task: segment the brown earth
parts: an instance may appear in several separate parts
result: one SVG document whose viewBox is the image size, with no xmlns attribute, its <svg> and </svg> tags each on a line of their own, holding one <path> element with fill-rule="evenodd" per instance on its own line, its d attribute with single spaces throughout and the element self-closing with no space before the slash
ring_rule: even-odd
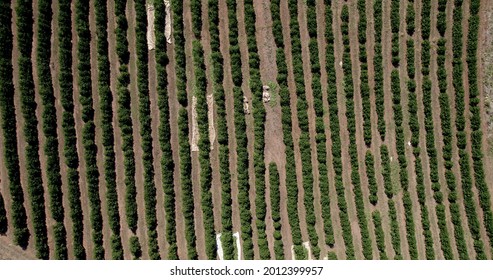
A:
<svg viewBox="0 0 493 280">
<path fill-rule="evenodd" d="M 33 253 L 29 251 L 22 250 L 21 248 L 12 244 L 10 239 L 9 238 L 4 236 L 0 236 L 0 260 L 32 260 L 36 259 Z"/>
</svg>

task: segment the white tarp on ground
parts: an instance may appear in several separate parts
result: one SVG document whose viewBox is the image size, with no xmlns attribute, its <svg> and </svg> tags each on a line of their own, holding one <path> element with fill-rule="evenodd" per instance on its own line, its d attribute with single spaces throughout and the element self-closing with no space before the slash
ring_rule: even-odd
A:
<svg viewBox="0 0 493 280">
<path fill-rule="evenodd" d="M 216 136 L 216 134 L 214 126 L 214 110 L 213 105 L 214 101 L 213 96 L 212 94 L 209 94 L 205 97 L 207 98 L 208 116 L 208 129 L 209 133 L 210 149 L 213 150 L 214 148 L 214 143 Z"/>
<path fill-rule="evenodd" d="M 168 44 L 171 44 L 171 7 L 170 0 L 164 0 L 165 10 L 165 36 Z M 177 1 L 179 0 L 174 0 Z"/>
<path fill-rule="evenodd" d="M 219 258 L 219 260 L 224 260 L 224 254 L 221 239 L 221 233 L 218 233 L 216 236 L 217 252 L 217 254 Z"/>
<path fill-rule="evenodd" d="M 234 239 L 235 237 L 236 242 L 237 256 L 237 260 L 241 260 L 241 254 L 242 256 L 241 247 L 240 240 L 240 236 L 239 232 L 235 232 L 233 235 Z"/>
<path fill-rule="evenodd" d="M 155 30 L 154 25 L 155 13 L 154 6 L 151 4 L 147 4 L 147 38 L 148 50 L 154 50 L 155 48 Z"/>
<path fill-rule="evenodd" d="M 192 133 L 191 146 L 191 151 L 194 152 L 199 151 L 198 144 L 199 136 L 198 127 L 197 114 L 196 110 L 197 100 L 195 96 L 192 96 L 192 130 L 191 128 Z"/>
</svg>

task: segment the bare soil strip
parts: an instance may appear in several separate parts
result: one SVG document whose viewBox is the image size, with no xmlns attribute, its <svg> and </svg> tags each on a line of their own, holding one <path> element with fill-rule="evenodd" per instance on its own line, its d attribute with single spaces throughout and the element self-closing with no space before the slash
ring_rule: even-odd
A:
<svg viewBox="0 0 493 280">
<path fill-rule="evenodd" d="M 31 252 L 22 250 L 21 248 L 12 244 L 11 241 L 8 237 L 0 236 L 0 260 L 32 260 L 36 259 L 32 253 Z"/>
<path fill-rule="evenodd" d="M 120 129 L 114 129 L 116 175 L 116 182 L 118 194 L 118 199 L 120 216 L 122 221 L 121 226 L 121 236 L 124 254 L 124 259 L 131 259 L 132 257 L 130 253 L 128 241 L 130 237 L 131 233 L 127 223 L 125 221 L 126 214 L 125 213 L 125 199 L 123 155 L 122 146 L 122 137 Z M 116 27 L 115 9 L 115 5 L 114 1 L 108 1 L 108 30 L 109 56 L 111 72 L 111 90 L 114 94 L 113 103 L 113 127 L 118 128 L 118 115 L 117 117 L 118 108 L 116 94 L 117 90 L 116 89 L 118 70 L 119 65 L 116 50 L 116 35 L 115 31 Z"/>
</svg>

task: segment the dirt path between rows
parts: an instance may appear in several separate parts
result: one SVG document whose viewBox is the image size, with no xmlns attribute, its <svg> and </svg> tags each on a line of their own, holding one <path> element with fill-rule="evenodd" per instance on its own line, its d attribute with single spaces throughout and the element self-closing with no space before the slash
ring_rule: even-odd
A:
<svg viewBox="0 0 493 280">
<path fill-rule="evenodd" d="M 132 233 L 131 232 L 126 221 L 125 206 L 124 168 L 123 163 L 122 139 L 121 130 L 119 129 L 118 120 L 117 85 L 118 69 L 119 65 L 116 50 L 116 22 L 114 1 L 108 1 L 108 31 L 109 53 L 109 57 L 111 74 L 110 78 L 111 84 L 111 90 L 113 94 L 113 120 L 115 148 L 116 183 L 118 195 L 118 200 L 121 223 L 121 236 L 124 254 L 124 259 L 131 259 L 132 257 L 130 253 L 128 241 Z"/>
<path fill-rule="evenodd" d="M 4 236 L 0 236 L 0 260 L 32 260 L 36 259 L 34 255 L 31 252 L 22 250 L 21 248 L 12 244 L 10 239 L 9 238 Z"/>
</svg>

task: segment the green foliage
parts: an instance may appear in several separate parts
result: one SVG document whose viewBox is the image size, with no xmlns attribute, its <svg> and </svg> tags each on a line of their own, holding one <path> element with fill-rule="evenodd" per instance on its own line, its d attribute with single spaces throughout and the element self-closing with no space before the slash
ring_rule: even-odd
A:
<svg viewBox="0 0 493 280">
<path fill-rule="evenodd" d="M 204 62 L 204 56 L 202 47 L 199 41 L 193 40 L 193 53 L 194 73 L 195 77 L 193 93 L 197 101 L 197 105 L 196 109 L 197 115 L 198 129 L 200 137 L 198 143 L 199 151 L 200 173 L 201 199 L 201 206 L 203 214 L 205 235 L 206 253 L 208 259 L 217 259 L 217 254 L 214 224 L 214 218 L 212 198 L 211 188 L 212 184 L 212 171 L 210 159 L 210 146 L 209 133 L 208 112 L 206 95 L 207 93 L 207 85 L 206 70 Z"/>
<path fill-rule="evenodd" d="M 188 114 L 186 108 L 180 108 L 178 119 L 178 134 L 179 144 L 180 166 L 180 174 L 182 193 L 182 208 L 185 220 L 185 235 L 187 244 L 188 259 L 197 259 L 196 240 L 194 218 L 194 195 L 191 178 L 192 166 L 190 151 L 190 145 L 188 140 L 189 132 Z"/>
<path fill-rule="evenodd" d="M 83 246 L 83 215 L 80 197 L 81 197 L 79 182 L 79 158 L 77 152 L 77 142 L 74 115 L 73 86 L 72 59 L 72 32 L 71 28 L 72 24 L 71 15 L 71 1 L 64 0 L 59 2 L 58 30 L 58 37 L 59 55 L 58 59 L 60 68 L 59 81 L 62 110 L 62 125 L 64 144 L 64 153 L 65 163 L 67 167 L 67 176 L 68 194 L 70 210 L 70 215 L 72 222 L 72 229 L 74 257 L 77 259 L 85 259 L 87 255 Z"/>
<path fill-rule="evenodd" d="M 270 259 L 270 254 L 267 241 L 267 237 L 265 233 L 266 204 L 265 199 L 265 167 L 264 158 L 265 136 L 264 137 L 266 111 L 261 96 L 254 94 L 252 98 L 252 113 L 254 120 L 254 154 L 253 154 L 255 174 L 255 193 L 256 221 L 260 259 Z M 252 93 L 260 92 L 262 88 L 262 83 L 260 75 L 260 62 L 256 40 L 255 29 L 256 16 L 254 9 L 254 5 L 252 0 L 245 0 L 244 4 L 245 14 L 245 22 L 247 38 L 250 78 L 249 86 Z"/>
<path fill-rule="evenodd" d="M 375 96 L 375 103 L 377 115 L 377 127 L 382 141 L 385 139 L 386 131 L 386 126 L 384 116 L 385 109 L 384 106 L 384 94 L 383 83 L 384 79 L 383 74 L 383 68 L 382 45 L 382 12 L 383 14 L 382 5 L 382 1 L 375 0 L 373 8 L 374 12 L 374 28 L 375 36 L 374 55 L 374 59 L 373 63 L 374 67 L 374 78 L 375 84 L 374 88 Z"/>
<path fill-rule="evenodd" d="M 238 202 L 240 206 L 241 237 L 243 242 L 243 255 L 245 259 L 254 259 L 252 235 L 252 218 L 250 210 L 250 206 L 249 193 L 250 187 L 248 169 L 249 163 L 247 147 L 248 143 L 246 132 L 246 121 L 244 113 L 242 112 L 244 95 L 241 89 L 242 81 L 241 64 L 242 66 L 238 42 L 238 31 L 236 11 L 236 1 L 228 0 L 227 3 L 228 10 L 230 49 L 231 60 L 232 72 L 234 87 L 233 86 L 234 106 L 235 110 L 234 117 L 235 132 L 237 149 L 237 166 L 238 196 Z"/>
<path fill-rule="evenodd" d="M 1 193 L 0 194 L 0 235 L 5 235 L 8 229 L 8 222 L 7 215 L 6 211 L 3 197 Z"/>
<path fill-rule="evenodd" d="M 66 235 L 66 231 L 64 223 L 64 217 L 62 185 L 60 170 L 59 146 L 57 128 L 57 120 L 53 87 L 50 67 L 51 51 L 51 32 L 47 32 L 51 29 L 52 14 L 51 5 L 51 1 L 42 0 L 38 2 L 37 41 L 36 55 L 37 73 L 39 84 L 39 94 L 43 103 L 42 122 L 42 127 L 46 142 L 44 148 L 47 160 L 46 164 L 47 182 L 49 197 L 51 216 L 55 222 L 54 229 L 55 255 L 55 259 L 68 259 Z"/>
<path fill-rule="evenodd" d="M 142 254 L 141 246 L 139 240 L 137 236 L 131 236 L 129 240 L 130 251 L 135 261 L 141 258 Z"/>
<path fill-rule="evenodd" d="M 343 57 L 344 83 L 344 91 L 345 93 L 347 126 L 349 137 L 349 152 L 351 163 L 351 181 L 353 186 L 354 200 L 362 239 L 363 253 L 365 259 L 372 259 L 372 244 L 365 212 L 365 209 L 360 177 L 359 174 L 359 169 L 358 154 L 356 140 L 356 125 L 354 99 L 354 92 L 349 39 L 349 16 L 348 7 L 344 5 L 341 15 L 341 31 L 343 39 L 344 48 Z"/>
<path fill-rule="evenodd" d="M 473 165 L 475 184 L 479 198 L 480 205 L 483 211 L 483 219 L 486 231 L 488 236 L 490 247 L 493 247 L 493 212 L 491 208 L 490 191 L 485 179 L 483 160 L 482 144 L 483 134 L 481 126 L 481 113 L 478 105 L 480 95 L 478 81 L 478 63 L 477 58 L 478 40 L 478 36 L 480 24 L 479 14 L 481 1 L 477 0 L 472 0 L 470 4 L 470 12 L 467 45 L 467 55 L 466 59 L 467 65 L 469 85 L 469 100 L 471 131 L 471 150 Z"/>
<path fill-rule="evenodd" d="M 375 172 L 375 166 L 374 157 L 370 150 L 367 150 L 365 158 L 366 172 L 368 180 L 369 190 L 369 200 L 372 205 L 376 205 L 378 201 L 378 186 L 376 181 Z"/>
<path fill-rule="evenodd" d="M 89 28 L 89 3 L 86 1 L 76 1 L 76 33 L 78 38 L 77 51 L 78 64 L 77 65 L 79 97 L 82 108 L 82 129 L 83 149 L 85 164 L 90 212 L 90 217 L 92 229 L 92 238 L 94 246 L 93 251 L 93 259 L 104 259 L 103 235 L 102 233 L 103 223 L 101 211 L 101 203 L 99 195 L 99 175 L 96 158 L 97 154 L 97 147 L 95 143 L 95 131 L 91 73 L 90 52 L 91 35 Z"/>
<path fill-rule="evenodd" d="M 375 233 L 377 245 L 378 251 L 379 249 L 379 254 L 380 260 L 387 260 L 388 258 L 385 251 L 385 239 L 384 232 L 382 226 L 382 220 L 380 214 L 377 209 L 372 213 L 372 217 L 375 228 Z"/>
<path fill-rule="evenodd" d="M 169 62 L 166 52 L 166 39 L 164 33 L 160 32 L 156 32 L 156 47 L 155 51 L 156 61 L 157 85 L 158 103 L 160 124 L 158 130 L 160 147 L 162 155 L 160 160 L 161 166 L 164 197 L 165 227 L 165 236 L 168 247 L 167 259 L 174 260 L 178 259 L 176 234 L 175 205 L 174 174 L 175 165 L 173 159 L 171 144 L 170 119 L 170 110 L 168 97 L 169 97 L 167 89 L 168 85 L 166 68 Z M 164 4 L 162 0 L 154 0 L 155 10 L 155 26 L 164 26 L 165 22 Z"/>
<path fill-rule="evenodd" d="M 131 103 L 130 92 L 128 88 L 130 81 L 130 76 L 128 68 L 129 56 L 127 35 L 128 23 L 125 15 L 126 7 L 126 1 L 122 0 L 115 1 L 115 13 L 117 24 L 116 32 L 117 42 L 117 52 L 120 65 L 118 70 L 117 89 L 117 97 L 118 109 L 117 113 L 119 126 L 122 138 L 122 146 L 124 158 L 124 173 L 125 177 L 124 181 L 126 190 L 125 197 L 125 210 L 127 223 L 131 231 L 135 233 L 137 229 L 137 225 L 138 217 L 137 210 L 135 178 L 135 161 L 133 147 L 134 142 L 133 137 L 133 131 L 131 113 Z"/>
<path fill-rule="evenodd" d="M 44 193 L 39 154 L 39 145 L 36 112 L 36 107 L 34 85 L 31 57 L 32 53 L 33 27 L 33 15 L 32 6 L 29 1 L 16 1 L 17 28 L 19 56 L 17 60 L 19 68 L 19 88 L 21 104 L 21 110 L 24 121 L 23 131 L 26 144 L 25 149 L 26 162 L 30 163 L 26 166 L 27 172 L 27 186 L 31 207 L 31 221 L 33 222 L 36 257 L 42 259 L 49 259 L 49 250 L 47 232 Z"/>
<path fill-rule="evenodd" d="M 110 66 L 108 54 L 108 42 L 107 23 L 108 19 L 106 2 L 102 1 L 95 2 L 96 30 L 98 65 L 98 88 L 101 117 L 102 138 L 104 161 L 104 175 L 106 187 L 106 196 L 108 220 L 112 232 L 111 239 L 112 259 L 123 259 L 123 250 L 121 242 L 120 232 L 121 228 L 116 181 L 114 140 L 113 113 L 112 100 L 113 102 L 113 94 L 110 87 Z"/>
<path fill-rule="evenodd" d="M 330 5 L 326 3 L 325 15 L 326 17 L 326 31 L 325 38 L 327 39 L 326 52 L 326 67 L 328 84 L 327 89 L 328 89 L 327 96 L 329 107 L 329 115 L 331 136 L 333 165 L 335 175 L 334 179 L 337 196 L 337 200 L 339 211 L 339 215 L 346 251 L 346 259 L 354 259 L 354 248 L 350 222 L 348 214 L 348 208 L 345 196 L 345 190 L 342 175 L 342 158 L 340 132 L 338 100 L 336 82 L 334 47 L 334 36 L 332 29 L 333 14 Z"/>
<path fill-rule="evenodd" d="M 465 98 L 464 87 L 462 77 L 463 73 L 462 54 L 463 49 L 462 44 L 462 25 L 456 24 L 452 28 L 453 64 L 453 84 L 455 92 L 455 99 L 456 119 L 455 124 L 456 130 L 457 146 L 459 153 L 459 164 L 461 175 L 460 177 L 463 194 L 464 204 L 469 230 L 474 241 L 474 247 L 476 254 L 476 259 L 485 259 L 486 257 L 484 250 L 484 246 L 479 233 L 479 222 L 476 210 L 476 204 L 473 198 L 474 196 L 472 189 L 472 177 L 469 156 L 466 147 L 465 118 Z M 453 22 L 462 22 L 462 0 L 456 0 L 453 12 Z"/>
<path fill-rule="evenodd" d="M 399 229 L 399 223 L 397 219 L 397 215 L 395 206 L 395 202 L 389 198 L 388 203 L 389 213 L 391 229 L 391 234 L 392 246 L 394 250 L 395 256 L 394 254 L 394 259 L 399 260 L 397 259 L 402 259 L 401 246 L 401 239 Z"/>
<path fill-rule="evenodd" d="M 148 55 L 147 38 L 146 34 L 147 30 L 147 23 L 146 0 L 137 0 L 134 5 L 136 14 L 136 24 L 135 28 L 136 38 L 137 68 L 137 82 L 139 101 L 139 112 L 140 128 L 141 144 L 143 152 L 144 182 L 144 191 L 145 217 L 147 229 L 148 251 L 150 259 L 160 259 L 156 227 L 157 229 L 156 204 L 156 189 L 154 181 L 154 166 L 152 130 L 151 126 L 152 122 L 150 106 L 149 89 L 148 64 Z"/>
<path fill-rule="evenodd" d="M 281 212 L 280 203 L 281 200 L 280 195 L 280 189 L 279 191 L 280 180 L 278 171 L 276 163 L 271 162 L 269 166 L 270 190 L 271 214 L 273 220 L 274 226 L 274 246 L 275 258 L 278 260 L 283 260 L 285 256 L 284 255 L 284 244 L 283 244 L 281 231 L 282 227 L 280 210 Z"/>
</svg>

